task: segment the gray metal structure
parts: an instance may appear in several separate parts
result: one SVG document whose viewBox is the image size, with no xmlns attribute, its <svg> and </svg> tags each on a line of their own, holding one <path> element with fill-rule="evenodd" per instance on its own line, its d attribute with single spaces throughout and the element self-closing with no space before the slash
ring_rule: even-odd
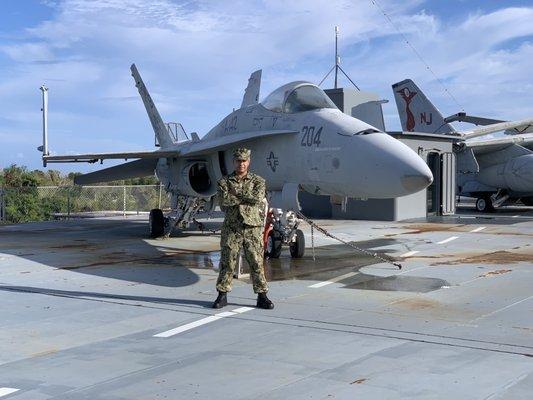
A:
<svg viewBox="0 0 533 400">
<path fill-rule="evenodd" d="M 508 201 L 516 201 L 520 198 L 525 205 L 533 205 L 533 133 L 529 133 L 532 128 L 531 120 L 524 120 L 522 124 L 507 127 L 508 122 L 485 118 L 469 116 L 463 113 L 459 113 L 445 119 L 438 110 L 412 80 L 408 79 L 392 85 L 403 129 L 409 131 L 446 134 L 459 139 L 454 150 L 457 157 L 457 191 L 458 195 L 478 198 L 476 204 L 479 211 L 491 211 Z M 459 133 L 449 124 L 454 121 L 463 121 L 491 127 L 500 126 L 507 136 L 501 138 L 469 140 L 470 138 L 484 134 L 482 129 L 478 128 L 479 134 L 473 135 Z"/>
<path fill-rule="evenodd" d="M 189 141 L 176 143 L 168 131 L 134 64 L 131 71 L 161 148 L 155 151 L 68 155 L 59 156 L 43 154 L 44 163 L 92 161 L 112 158 L 139 159 L 135 161 L 77 177 L 75 182 L 81 184 L 100 182 L 156 174 L 166 189 L 172 196 L 172 212 L 166 217 L 167 234 L 175 225 L 186 227 L 199 210 L 211 210 L 215 207 L 216 181 L 232 171 L 232 150 L 238 146 L 246 146 L 252 150 L 251 170 L 266 178 L 271 207 L 293 210 L 299 209 L 297 192 L 301 189 L 310 193 L 347 198 L 389 198 L 416 193 L 429 185 L 433 178 L 427 165 L 407 146 L 371 125 L 341 112 L 323 91 L 312 83 L 301 81 L 293 82 L 280 87 L 259 103 L 261 72 L 257 71 L 251 75 L 240 108 L 231 113 L 200 139 L 196 135 Z"/>
</svg>

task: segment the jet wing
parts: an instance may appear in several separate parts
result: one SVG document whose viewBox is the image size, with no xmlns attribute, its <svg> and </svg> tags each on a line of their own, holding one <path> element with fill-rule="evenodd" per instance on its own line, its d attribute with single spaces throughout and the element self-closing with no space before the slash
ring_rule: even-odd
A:
<svg viewBox="0 0 533 400">
<path fill-rule="evenodd" d="M 503 138 L 484 140 L 468 141 L 464 142 L 464 146 L 472 149 L 475 154 L 485 154 L 491 152 L 502 150 L 512 145 L 519 145 L 526 148 L 533 149 L 533 136 L 532 132 L 527 134 L 523 134 L 503 137 Z"/>
<path fill-rule="evenodd" d="M 470 123 L 477 125 L 482 125 L 484 126 L 503 122 L 507 122 L 507 121 L 488 118 L 468 115 L 464 112 L 460 112 L 443 119 L 447 123 L 456 122 L 454 121 Z"/>
<path fill-rule="evenodd" d="M 533 125 L 533 118 L 529 118 L 531 119 L 526 119 L 517 121 L 503 122 L 498 123 L 484 126 L 480 128 L 459 132 L 457 133 L 464 139 L 469 139 L 480 136 L 496 132 L 508 130 L 512 129 L 521 128 L 527 129 Z"/>
<path fill-rule="evenodd" d="M 179 155 L 179 150 L 167 151 L 145 151 L 131 152 L 109 153 L 91 153 L 85 154 L 63 155 L 47 155 L 43 156 L 43 161 L 50 163 L 57 162 L 55 163 L 70 162 L 87 162 L 92 163 L 106 159 L 122 159 L 126 160 L 131 159 L 155 159 L 171 157 L 175 157 Z"/>
<path fill-rule="evenodd" d="M 509 136 L 502 138 L 486 140 L 467 141 L 463 143 L 464 147 L 472 151 L 475 155 L 475 159 L 479 167 L 485 168 L 503 163 L 509 160 L 523 155 L 532 154 L 533 144 L 533 134 L 520 134 L 522 135 Z"/>
<path fill-rule="evenodd" d="M 75 177 L 73 182 L 78 185 L 82 185 L 120 180 L 154 175 L 158 159 L 141 159 L 100 170 Z"/>
<path fill-rule="evenodd" d="M 223 150 L 234 147 L 237 145 L 250 141 L 284 135 L 298 134 L 298 131 L 284 130 L 272 130 L 268 131 L 261 131 L 243 132 L 207 140 L 203 140 L 199 142 L 189 144 L 181 150 L 179 156 L 196 156 Z"/>
</svg>

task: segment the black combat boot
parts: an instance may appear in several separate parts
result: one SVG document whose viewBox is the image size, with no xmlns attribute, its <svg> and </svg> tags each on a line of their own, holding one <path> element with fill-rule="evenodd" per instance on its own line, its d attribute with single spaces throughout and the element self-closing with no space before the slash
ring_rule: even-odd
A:
<svg viewBox="0 0 533 400">
<path fill-rule="evenodd" d="M 219 290 L 218 294 L 219 293 L 217 298 L 213 304 L 212 308 L 219 309 L 227 305 L 227 297 L 226 292 L 220 292 Z"/>
<path fill-rule="evenodd" d="M 269 300 L 266 294 L 267 293 L 258 293 L 257 302 L 257 307 L 259 308 L 268 309 L 272 309 L 274 308 L 274 304 Z"/>
</svg>

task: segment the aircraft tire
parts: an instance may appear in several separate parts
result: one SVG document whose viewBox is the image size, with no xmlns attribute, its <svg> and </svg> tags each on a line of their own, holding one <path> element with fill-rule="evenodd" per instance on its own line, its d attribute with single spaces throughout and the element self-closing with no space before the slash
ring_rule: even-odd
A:
<svg viewBox="0 0 533 400">
<path fill-rule="evenodd" d="M 268 235 L 265 250 L 265 256 L 269 258 L 279 258 L 281 253 L 282 247 L 282 243 L 281 239 L 276 231 L 271 230 Z"/>
<path fill-rule="evenodd" d="M 524 205 L 529 206 L 533 206 L 533 197 L 524 197 L 520 199 L 522 200 L 521 201 Z"/>
<path fill-rule="evenodd" d="M 164 235 L 164 228 L 165 222 L 163 213 L 161 209 L 151 209 L 149 216 L 149 233 L 151 238 L 155 238 L 160 237 Z"/>
<path fill-rule="evenodd" d="M 477 199 L 476 204 L 476 210 L 480 212 L 493 212 L 494 208 L 491 201 L 490 196 L 485 196 L 487 197 L 482 197 Z"/>
<path fill-rule="evenodd" d="M 296 240 L 290 244 L 290 253 L 292 258 L 302 258 L 304 254 L 305 250 L 305 238 L 303 232 L 299 229 L 297 230 L 296 231 Z"/>
</svg>

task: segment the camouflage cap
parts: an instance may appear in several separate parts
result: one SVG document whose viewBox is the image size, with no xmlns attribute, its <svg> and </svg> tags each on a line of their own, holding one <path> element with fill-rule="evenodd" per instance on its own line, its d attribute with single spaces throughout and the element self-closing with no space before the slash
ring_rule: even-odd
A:
<svg viewBox="0 0 533 400">
<path fill-rule="evenodd" d="M 233 151 L 233 158 L 237 160 L 246 160 L 250 159 L 251 152 L 249 149 L 245 148 L 238 148 Z"/>
</svg>

